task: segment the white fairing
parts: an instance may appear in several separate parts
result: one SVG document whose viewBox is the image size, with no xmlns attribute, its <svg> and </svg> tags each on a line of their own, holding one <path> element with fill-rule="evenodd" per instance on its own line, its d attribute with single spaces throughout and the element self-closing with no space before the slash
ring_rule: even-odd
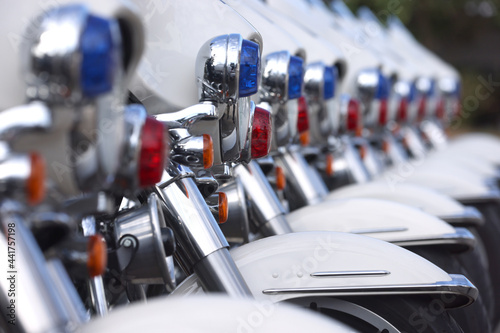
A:
<svg viewBox="0 0 500 333">
<path fill-rule="evenodd" d="M 405 183 L 399 184 L 391 188 L 386 182 L 377 181 L 364 184 L 355 184 L 343 187 L 331 192 L 327 199 L 369 198 L 381 199 L 404 204 L 421 210 L 429 214 L 436 216 L 445 216 L 458 215 L 463 214 L 466 208 L 457 201 L 448 196 L 442 194 L 434 190 L 413 184 Z"/>
<path fill-rule="evenodd" d="M 270 302 L 260 302 L 243 299 L 232 299 L 221 296 L 199 296 L 186 298 L 176 297 L 159 299 L 146 303 L 141 303 L 118 309 L 103 318 L 96 319 L 78 330 L 83 333 L 89 332 L 116 332 L 125 333 L 148 332 L 152 333 L 166 332 L 199 333 L 199 332 L 214 333 L 252 332 L 259 333 L 294 332 L 335 332 L 356 333 L 357 331 L 341 323 L 315 313 L 286 304 L 274 304 Z"/>
<path fill-rule="evenodd" d="M 350 234 L 331 232 L 303 232 L 265 238 L 231 250 L 231 254 L 251 291 L 257 300 L 269 299 L 274 302 L 299 297 L 311 296 L 311 293 L 288 293 L 277 295 L 263 293 L 263 291 L 273 288 L 322 288 L 409 285 L 424 285 L 453 280 L 448 274 L 423 258 L 395 245 L 372 238 Z M 380 276 L 339 276 L 323 278 L 314 277 L 310 274 L 322 272 L 382 271 L 390 272 Z M 192 275 L 177 288 L 174 294 L 194 294 L 202 292 L 196 275 Z"/>
<path fill-rule="evenodd" d="M 347 199 L 329 200 L 317 205 L 302 208 L 287 215 L 287 220 L 294 232 L 311 231 L 333 231 L 359 234 L 390 242 L 399 242 L 403 241 L 432 239 L 455 233 L 455 229 L 443 221 L 418 209 L 397 203 L 384 200 L 372 199 L 353 198 Z"/>
<path fill-rule="evenodd" d="M 196 58 L 201 46 L 209 40 L 217 36 L 235 33 L 241 34 L 243 38 L 255 41 L 262 47 L 262 39 L 259 33 L 244 18 L 223 2 L 218 0 L 212 0 L 202 1 L 192 0 L 157 2 L 147 2 L 139 0 L 134 0 L 136 4 L 140 9 L 146 28 L 146 49 L 129 89 L 143 102 L 150 114 L 154 114 L 177 111 L 186 108 L 199 102 L 197 85 L 195 73 Z"/>
</svg>

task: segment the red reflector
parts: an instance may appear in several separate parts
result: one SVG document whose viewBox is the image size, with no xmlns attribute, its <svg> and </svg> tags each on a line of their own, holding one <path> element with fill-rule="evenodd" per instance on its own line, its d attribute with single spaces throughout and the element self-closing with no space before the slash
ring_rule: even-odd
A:
<svg viewBox="0 0 500 333">
<path fill-rule="evenodd" d="M 418 121 L 422 121 L 425 117 L 426 113 L 426 106 L 427 102 L 425 97 L 422 97 L 419 102 L 417 118 Z"/>
<path fill-rule="evenodd" d="M 355 131 L 358 129 L 360 120 L 360 106 L 359 102 L 355 99 L 350 99 L 348 104 L 347 117 L 347 130 L 351 131 Z"/>
<path fill-rule="evenodd" d="M 307 103 L 304 97 L 302 96 L 298 98 L 298 116 L 297 129 L 299 133 L 300 134 L 308 130 L 309 128 L 308 114 Z"/>
<path fill-rule="evenodd" d="M 164 139 L 164 127 L 162 123 L 151 117 L 147 117 L 142 131 L 141 142 L 141 147 L 139 157 L 139 169 L 138 167 L 139 185 L 142 187 L 146 187 L 151 186 L 160 181 L 164 167 L 166 149 Z"/>
<path fill-rule="evenodd" d="M 255 110 L 254 115 L 252 132 L 251 151 L 252 158 L 259 158 L 268 155 L 271 147 L 272 127 L 271 115 L 270 112 L 262 108 L 256 107 Z"/>
<path fill-rule="evenodd" d="M 380 102 L 379 113 L 379 125 L 383 126 L 387 124 L 388 112 L 388 106 L 387 101 L 386 99 L 382 99 Z"/>
<path fill-rule="evenodd" d="M 436 117 L 439 119 L 444 119 L 445 115 L 445 104 L 444 99 L 440 98 L 438 102 L 436 108 Z"/>
<path fill-rule="evenodd" d="M 461 112 L 461 105 L 460 100 L 457 99 L 455 102 L 455 104 L 453 112 L 453 116 L 457 117 L 460 116 Z"/>
<path fill-rule="evenodd" d="M 408 101 L 406 98 L 402 98 L 397 112 L 397 119 L 395 119 L 399 122 L 404 122 L 407 120 L 408 108 Z"/>
</svg>

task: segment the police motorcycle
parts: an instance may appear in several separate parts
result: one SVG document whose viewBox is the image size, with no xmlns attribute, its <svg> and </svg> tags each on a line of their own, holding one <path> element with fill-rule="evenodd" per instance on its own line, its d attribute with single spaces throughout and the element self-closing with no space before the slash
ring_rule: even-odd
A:
<svg viewBox="0 0 500 333">
<path fill-rule="evenodd" d="M 321 214 L 327 210 L 322 211 L 316 207 L 306 210 L 302 213 L 296 214 L 293 213 L 286 217 L 288 220 L 292 220 L 292 227 L 295 220 L 299 222 L 295 224 L 300 228 L 302 223 L 304 230 L 332 230 L 332 228 L 339 228 L 339 220 L 349 221 L 349 222 L 353 219 L 353 215 L 357 214 L 359 219 L 363 219 L 363 216 L 360 216 L 359 212 L 353 211 L 353 208 L 358 208 L 360 207 L 352 207 L 356 205 L 352 201 L 351 206 L 347 207 L 335 207 L 336 210 L 329 210 L 326 212 L 337 213 L 338 218 L 334 223 L 328 220 L 323 213 L 323 216 L 317 214 Z M 376 212 L 377 208 L 376 202 L 372 203 L 371 210 Z M 404 245 L 411 246 L 411 241 L 408 239 L 404 240 L 407 241 Z M 366 225 L 364 230 L 373 229 L 373 224 L 368 226 L 372 228 L 367 228 Z M 396 244 L 398 241 L 397 237 L 393 240 Z M 442 240 L 442 243 L 447 243 L 447 240 Z M 321 218 L 314 218 L 314 216 L 321 216 Z M 384 218 L 382 223 L 387 223 Z M 356 229 L 351 226 L 352 228 L 347 230 L 352 230 Z M 416 217 L 422 217 L 415 213 Z M 311 222 L 311 216 L 313 216 L 312 220 L 315 222 Z M 393 213 L 392 216 L 393 220 L 395 216 Z M 406 221 L 407 224 L 412 222 Z M 256 197 L 264 197 L 259 195 Z M 423 227 L 423 223 L 420 223 L 422 227 Z M 390 209 L 394 207 L 389 206 Z M 298 216 L 298 218 L 292 218 Z M 363 223 L 361 221 L 357 223 Z M 398 230 L 402 228 L 397 228 Z M 345 229 L 341 231 L 346 231 Z M 313 211 L 313 213 L 309 212 Z M 379 228 L 381 227 L 377 225 Z M 362 230 L 360 227 L 360 231 Z M 420 240 L 424 242 L 426 241 Z M 400 221 L 397 222 L 401 223 Z M 348 219 L 351 218 L 351 220 Z"/>
<path fill-rule="evenodd" d="M 145 92 L 144 96 L 147 96 L 144 100 L 145 105 L 149 108 L 147 103 L 151 102 L 150 107 L 155 107 L 156 105 L 159 109 L 162 106 L 157 102 L 161 100 L 165 100 L 166 101 L 171 100 L 175 100 L 179 101 L 179 95 L 175 94 L 174 93 L 173 97 L 165 98 L 170 91 L 161 91 L 162 95 L 163 96 L 158 96 L 158 86 L 148 85 L 147 84 L 152 82 L 145 82 L 145 80 L 143 80 L 139 86 L 138 84 L 137 92 L 136 96 L 138 96 L 140 91 L 141 92 Z M 212 81 L 205 82 L 207 81 L 200 80 L 200 83 L 202 83 L 202 89 L 200 89 L 201 94 L 202 98 L 201 98 L 203 101 L 203 97 L 211 97 L 209 98 L 215 99 L 219 96 L 215 95 L 215 97 L 213 91 L 217 91 L 210 87 L 212 86 L 209 83 Z M 247 245 L 238 248 L 242 253 L 244 248 L 245 249 Z M 165 103 L 164 106 L 166 108 L 173 104 L 171 103 Z M 156 64 L 161 63 L 158 59 L 154 59 Z M 214 60 L 208 60 L 210 64 L 214 63 Z M 229 150 L 224 150 L 221 152 L 225 153 Z M 132 91 L 134 94 L 134 88 L 132 85 Z M 219 49 L 216 54 L 220 55 Z M 163 29 L 157 29 L 155 31 L 160 31 Z M 168 46 L 163 45 L 164 48 L 168 48 Z M 185 61 L 185 54 L 183 54 L 183 58 Z M 207 74 L 206 77 L 213 78 Z M 162 26 L 160 25 L 162 24 L 158 23 L 158 27 Z M 140 70 L 139 72 L 139 78 L 141 75 Z M 218 154 L 221 156 L 224 154 L 220 153 Z M 167 116 L 161 115 L 161 117 L 165 117 Z M 265 240 L 268 242 L 264 242 L 266 243 L 271 241 L 267 240 Z M 190 41 L 194 40 L 191 37 Z M 175 87 L 170 87 L 174 90 Z M 227 149 L 228 146 L 223 147 Z M 218 43 L 212 43 L 215 45 Z M 151 64 L 154 61 L 150 61 Z M 214 146 L 218 146 L 216 143 Z M 262 240 L 260 244 L 262 244 L 263 240 Z M 240 123 L 238 122 L 232 122 L 235 123 Z M 180 9 L 178 11 L 182 12 Z M 213 92 L 210 94 L 211 90 Z M 156 88 L 156 91 L 153 89 Z M 220 14 L 221 12 L 217 13 Z M 249 283 L 248 281 L 245 282 Z M 203 9 L 206 10 L 206 8 Z M 141 99 L 141 97 L 138 98 Z M 223 128 L 222 125 L 221 128 Z M 238 136 L 235 137 L 238 138 Z M 190 46 L 185 46 L 188 47 Z M 186 285 L 185 283 L 184 286 Z"/>
<path fill-rule="evenodd" d="M 406 200 L 409 205 L 415 205 L 415 202 L 419 203 L 423 201 L 426 202 L 422 198 L 432 197 L 441 197 L 431 191 L 419 189 L 412 186 L 408 186 L 408 191 L 400 191 L 399 183 L 395 190 L 387 191 L 388 186 L 386 182 L 375 183 L 361 186 L 352 186 L 347 188 L 334 191 L 331 196 L 337 198 L 348 197 L 380 197 L 391 200 L 391 196 L 395 195 L 393 201 L 399 201 L 405 203 Z M 459 221 L 455 220 L 450 216 L 447 217 L 452 222 L 469 222 L 474 219 L 467 220 L 462 218 Z M 481 272 L 484 268 L 482 269 L 469 269 L 473 273 L 476 271 Z M 473 260 L 468 260 L 470 265 L 472 263 L 477 263 L 477 259 Z M 475 212 L 474 215 L 468 213 L 469 217 L 478 216 Z M 415 195 L 416 200 L 409 200 Z M 418 200 L 419 194 L 423 197 Z M 322 219 L 313 219 L 316 221 L 320 221 Z M 490 290 L 490 288 L 483 288 L 486 290 Z M 481 278 L 481 274 L 479 272 L 479 278 Z M 300 12 L 304 13 L 305 9 Z M 406 189 L 404 184 L 402 187 Z M 490 293 L 486 292 L 487 296 Z M 304 15 L 302 15 L 302 20 L 303 19 Z M 457 206 L 456 202 L 454 206 Z M 426 196 L 422 195 L 426 194 Z"/>
<path fill-rule="evenodd" d="M 256 195 L 254 200 L 262 200 L 263 199 L 258 199 L 263 197 L 263 195 Z M 310 203 L 314 203 L 314 200 L 318 201 L 318 198 L 313 198 L 308 200 L 310 200 Z M 297 191 L 301 191 L 300 186 L 295 190 Z M 307 178 L 307 174 L 306 176 L 302 176 L 301 178 Z M 262 204 L 260 204 L 256 206 L 261 206 L 265 203 L 260 203 Z M 281 96 L 284 96 L 286 94 L 282 93 L 281 93 Z M 293 179 L 291 180 L 297 182 L 300 180 L 293 180 Z M 240 10 L 240 7 L 235 7 L 236 8 Z M 263 12 L 263 10 L 259 10 L 259 12 Z M 271 88 L 267 88 L 265 89 L 271 90 Z M 260 164 L 264 163 L 259 161 Z M 321 52 L 318 52 L 318 54 L 321 54 Z M 344 231 L 348 231 L 346 230 L 341 230 Z M 280 95 L 280 94 L 276 94 L 276 95 Z M 249 194 L 250 196 L 253 194 Z M 306 201 L 307 199 L 303 200 Z M 231 2 L 230 5 L 232 4 Z M 331 102 L 334 100 L 330 101 Z M 301 190 L 304 191 L 306 190 Z M 234 6 L 234 4 L 232 5 Z M 299 178 L 298 176 L 297 178 Z M 305 185 L 304 187 L 306 187 Z M 310 187 L 312 187 L 311 185 Z M 267 198 L 266 200 L 268 200 Z M 258 202 L 260 201 L 256 201 Z"/>
<path fill-rule="evenodd" d="M 222 321 L 213 330 L 231 332 L 249 327 L 261 332 L 270 332 L 280 328 L 290 329 L 297 327 L 336 331 L 347 331 L 348 327 L 285 306 L 278 308 L 265 308 L 266 320 L 255 323 L 253 315 L 263 307 L 245 300 L 228 300 L 221 297 L 209 297 L 178 300 L 160 300 L 148 305 L 142 304 L 119 311 L 87 325 L 89 316 L 74 286 L 75 279 L 85 279 L 99 292 L 98 280 L 106 268 L 106 255 L 108 250 L 102 236 L 77 237 L 77 220 L 78 216 L 115 209 L 107 202 L 104 192 L 109 189 L 134 190 L 130 183 L 114 184 L 106 179 L 128 170 L 117 171 L 112 163 L 94 173 L 88 164 L 82 168 L 85 161 L 74 159 L 75 164 L 66 164 L 71 175 L 63 179 L 44 173 L 66 157 L 67 150 L 56 151 L 47 146 L 47 141 L 61 148 L 53 139 L 58 136 L 83 134 L 82 128 L 67 125 L 73 120 L 79 125 L 96 126 L 99 122 L 81 123 L 81 116 L 107 117 L 118 125 L 124 120 L 124 128 L 141 127 L 137 142 L 131 142 L 117 130 L 95 131 L 97 140 L 116 140 L 120 151 L 141 156 L 140 160 L 130 161 L 127 156 L 119 161 L 134 169 L 128 176 L 142 187 L 149 185 L 150 178 L 144 183 L 144 175 L 164 168 L 162 164 L 144 166 L 143 154 L 153 154 L 161 159 L 166 150 L 148 146 L 152 131 L 156 140 L 163 132 L 162 124 L 149 118 L 138 124 L 128 122 L 130 110 L 119 103 L 124 89 L 119 86 L 133 69 L 141 52 L 142 29 L 136 14 L 123 4 L 107 2 L 108 8 L 94 3 L 91 10 L 80 4 L 44 9 L 44 14 L 32 18 L 40 9 L 33 5 L 29 10 L 17 8 L 15 12 L 30 22 L 29 30 L 6 19 L 11 35 L 22 39 L 20 46 L 2 53 L 11 62 L 3 65 L 3 70 L 17 63 L 12 57 L 15 53 L 26 60 L 22 78 L 15 74 L 8 80 L 18 88 L 9 90 L 13 95 L 3 94 L 1 140 L 2 154 L 0 166 L 2 170 L 1 230 L 2 253 L 8 254 L 7 279 L 2 279 L 1 305 L 7 310 L 2 312 L 0 327 L 6 332 L 91 331 L 104 328 L 120 332 L 138 325 L 157 332 L 165 326 L 185 331 L 198 331 L 201 327 L 186 321 L 187 311 L 203 312 L 206 319 Z M 205 309 L 209 304 L 228 308 L 223 317 Z M 89 150 L 106 149 L 101 142 L 87 140 Z M 95 162 L 101 165 L 109 155 L 94 154 Z M 27 97 L 21 94 L 24 78 L 27 82 Z M 127 33 L 129 46 L 135 46 L 127 49 L 121 43 Z M 25 143 L 29 138 L 39 140 L 37 145 Z M 90 196 L 101 191 L 96 203 Z M 74 142 L 66 142 L 68 149 L 75 149 Z M 76 185 L 72 188 L 64 183 L 69 180 Z M 147 229 L 148 221 L 142 219 L 143 229 Z M 116 103 L 108 104 L 110 96 L 114 98 Z M 15 105 L 27 99 L 29 104 Z M 68 205 L 63 201 L 69 197 L 71 201 Z M 50 155 L 62 158 L 50 160 Z M 122 64 L 121 59 L 127 59 L 128 63 Z M 77 200 L 79 208 L 72 206 Z M 165 319 L 165 309 L 170 315 Z M 144 233 L 142 240 L 150 236 Z M 119 119 L 124 112 L 127 117 Z M 91 179 L 84 176 L 96 176 Z"/>
</svg>

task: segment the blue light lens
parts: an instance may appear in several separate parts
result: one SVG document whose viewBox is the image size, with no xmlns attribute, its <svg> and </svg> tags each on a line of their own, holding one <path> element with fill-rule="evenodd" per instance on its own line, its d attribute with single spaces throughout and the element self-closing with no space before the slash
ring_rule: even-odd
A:
<svg viewBox="0 0 500 333">
<path fill-rule="evenodd" d="M 81 68 L 81 75 L 80 82 L 84 96 L 93 97 L 111 91 L 112 87 L 114 71 L 116 65 L 113 56 L 114 50 L 113 39 L 111 27 L 112 22 L 108 20 L 93 16 L 89 16 L 87 20 L 86 26 L 82 34 L 80 42 L 80 49 L 82 57 Z"/>
<path fill-rule="evenodd" d="M 458 79 L 456 82 L 456 88 L 454 93 L 456 97 L 460 98 L 461 94 L 461 83 Z"/>
<path fill-rule="evenodd" d="M 431 82 L 429 90 L 427 93 L 427 97 L 433 97 L 435 94 L 435 88 L 436 84 L 435 80 L 432 79 Z"/>
<path fill-rule="evenodd" d="M 337 68 L 333 67 L 325 67 L 324 74 L 324 99 L 327 100 L 334 97 L 335 93 L 335 85 L 337 80 L 338 74 Z"/>
<path fill-rule="evenodd" d="M 378 77 L 379 75 L 379 83 L 375 97 L 376 98 L 380 100 L 386 99 L 389 97 L 390 85 L 390 81 L 383 74 L 379 72 Z"/>
<path fill-rule="evenodd" d="M 246 97 L 257 93 L 258 89 L 258 81 L 260 73 L 260 52 L 258 44 L 247 40 L 243 40 L 240 58 L 240 65 L 239 88 L 239 97 Z"/>
<path fill-rule="evenodd" d="M 409 94 L 408 98 L 408 102 L 410 102 L 410 103 L 414 101 L 416 97 L 417 91 L 416 84 L 414 81 L 411 85 Z"/>
<path fill-rule="evenodd" d="M 289 65 L 289 75 L 288 98 L 293 99 L 299 98 L 302 94 L 303 76 L 304 72 L 303 65 L 303 61 L 300 57 L 292 56 L 291 55 Z"/>
</svg>

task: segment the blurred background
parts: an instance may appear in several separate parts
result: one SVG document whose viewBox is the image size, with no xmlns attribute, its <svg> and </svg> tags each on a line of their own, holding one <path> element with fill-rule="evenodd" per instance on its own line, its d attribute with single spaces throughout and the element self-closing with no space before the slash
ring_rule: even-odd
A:
<svg viewBox="0 0 500 333">
<path fill-rule="evenodd" d="M 343 0 L 355 12 L 361 6 L 367 6 L 375 13 L 386 13 L 389 8 L 397 8 L 396 14 L 422 44 L 459 70 L 462 76 L 462 100 L 469 96 L 475 96 L 475 89 L 482 84 L 481 79 L 494 81 L 497 85 L 489 97 L 479 102 L 477 108 L 461 124 L 455 131 L 483 130 L 500 134 L 500 0 L 370 0 Z"/>
</svg>

